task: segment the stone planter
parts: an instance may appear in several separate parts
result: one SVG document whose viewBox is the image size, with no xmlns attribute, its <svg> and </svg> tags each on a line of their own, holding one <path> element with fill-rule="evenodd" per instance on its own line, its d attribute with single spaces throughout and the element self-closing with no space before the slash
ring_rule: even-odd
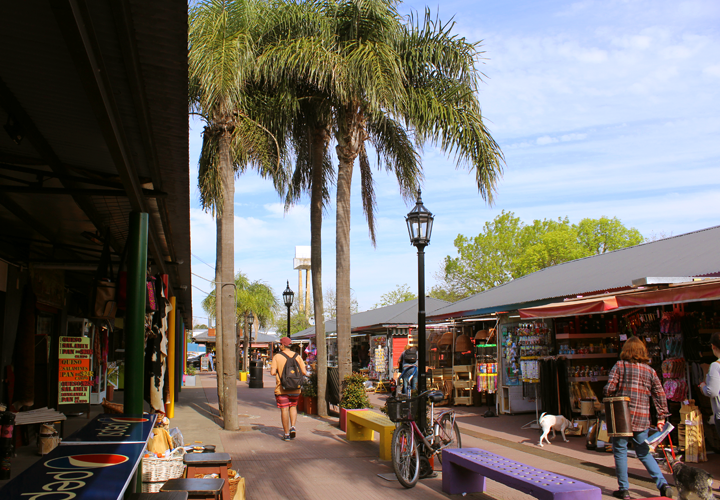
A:
<svg viewBox="0 0 720 500">
<path fill-rule="evenodd" d="M 305 409 L 305 413 L 309 415 L 318 415 L 318 408 L 317 397 L 305 397 L 304 400 Z"/>
<path fill-rule="evenodd" d="M 194 376 L 188 375 L 184 375 L 184 386 L 189 387 L 195 387 L 196 383 L 196 377 Z"/>
</svg>

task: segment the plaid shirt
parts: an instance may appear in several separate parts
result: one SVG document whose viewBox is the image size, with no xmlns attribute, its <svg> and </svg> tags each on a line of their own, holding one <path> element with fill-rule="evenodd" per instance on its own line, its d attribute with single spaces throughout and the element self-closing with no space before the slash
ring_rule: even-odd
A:
<svg viewBox="0 0 720 500">
<path fill-rule="evenodd" d="M 651 427 L 650 416 L 650 398 L 652 398 L 659 419 L 665 419 L 671 414 L 668 410 L 666 398 L 663 388 L 655 370 L 645 363 L 635 363 L 619 360 L 610 371 L 608 383 L 603 390 L 605 396 L 630 396 L 629 406 L 631 414 L 631 423 L 632 431 L 637 432 L 644 431 Z"/>
</svg>

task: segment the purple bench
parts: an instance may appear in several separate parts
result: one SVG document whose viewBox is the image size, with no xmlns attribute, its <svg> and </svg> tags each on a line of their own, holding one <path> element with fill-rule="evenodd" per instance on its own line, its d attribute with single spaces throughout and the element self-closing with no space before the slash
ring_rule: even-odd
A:
<svg viewBox="0 0 720 500">
<path fill-rule="evenodd" d="M 542 500 L 601 500 L 602 494 L 600 488 L 566 477 L 529 466 L 477 448 L 464 448 L 460 449 L 442 449 L 442 491 L 448 494 L 485 493 L 485 479 L 489 478 Z"/>
</svg>

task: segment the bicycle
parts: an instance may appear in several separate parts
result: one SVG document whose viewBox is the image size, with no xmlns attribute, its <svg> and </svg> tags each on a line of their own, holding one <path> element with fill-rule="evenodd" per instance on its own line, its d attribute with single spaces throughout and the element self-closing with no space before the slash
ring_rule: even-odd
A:
<svg viewBox="0 0 720 500">
<path fill-rule="evenodd" d="M 442 464 L 442 456 L 441 451 L 446 448 L 461 448 L 461 436 L 455 419 L 456 415 L 453 409 L 445 409 L 435 416 L 434 405 L 445 399 L 441 391 L 429 390 L 411 398 L 388 398 L 387 403 L 389 419 L 397 424 L 391 442 L 391 449 L 393 468 L 400 484 L 407 488 L 411 488 L 415 486 L 422 472 L 423 477 L 433 474 L 430 465 L 430 458 L 436 455 Z M 433 423 L 423 432 L 415 421 L 419 411 L 427 411 L 419 408 L 419 401 L 426 396 L 430 402 L 430 417 L 427 421 Z"/>
</svg>

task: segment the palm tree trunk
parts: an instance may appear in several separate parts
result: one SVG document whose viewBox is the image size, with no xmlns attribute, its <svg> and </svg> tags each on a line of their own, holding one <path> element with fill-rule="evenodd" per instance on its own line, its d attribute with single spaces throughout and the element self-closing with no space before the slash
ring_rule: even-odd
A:
<svg viewBox="0 0 720 500">
<path fill-rule="evenodd" d="M 217 233 L 216 242 L 215 291 L 215 315 L 216 323 L 215 328 L 216 332 L 215 345 L 216 354 L 215 367 L 217 382 L 218 408 L 221 416 L 223 415 L 224 403 L 224 384 L 222 366 L 222 310 L 221 306 L 222 302 L 221 284 L 222 280 L 222 216 L 218 213 L 216 220 L 216 231 Z"/>
<path fill-rule="evenodd" d="M 222 251 L 222 274 L 221 278 L 222 322 L 223 331 L 222 342 L 222 353 L 223 359 L 222 368 L 223 378 L 224 406 L 223 417 L 225 430 L 238 430 L 236 366 L 236 336 L 235 325 L 236 321 L 234 275 L 234 174 L 230 154 L 230 132 L 226 129 L 222 134 L 219 141 L 219 163 L 223 184 L 222 239 L 221 247 Z"/>
<path fill-rule="evenodd" d="M 312 284 L 317 354 L 318 396 L 318 414 L 324 417 L 328 416 L 326 398 L 327 376 L 327 348 L 325 331 L 322 280 L 322 240 L 321 236 L 323 209 L 323 191 L 325 186 L 324 163 L 325 152 L 329 138 L 329 128 L 321 128 L 311 132 L 312 142 L 311 158 L 312 170 L 311 202 L 310 206 L 311 218 L 311 264 Z"/>
<path fill-rule="evenodd" d="M 336 315 L 338 350 L 338 373 L 340 382 L 352 373 L 351 344 L 351 297 L 350 274 L 350 233 L 351 211 L 351 185 L 354 162 L 359 153 L 364 137 L 364 128 L 361 116 L 354 106 L 347 106 L 337 134 L 337 143 L 336 150 L 339 161 L 337 179 L 336 222 Z"/>
</svg>

